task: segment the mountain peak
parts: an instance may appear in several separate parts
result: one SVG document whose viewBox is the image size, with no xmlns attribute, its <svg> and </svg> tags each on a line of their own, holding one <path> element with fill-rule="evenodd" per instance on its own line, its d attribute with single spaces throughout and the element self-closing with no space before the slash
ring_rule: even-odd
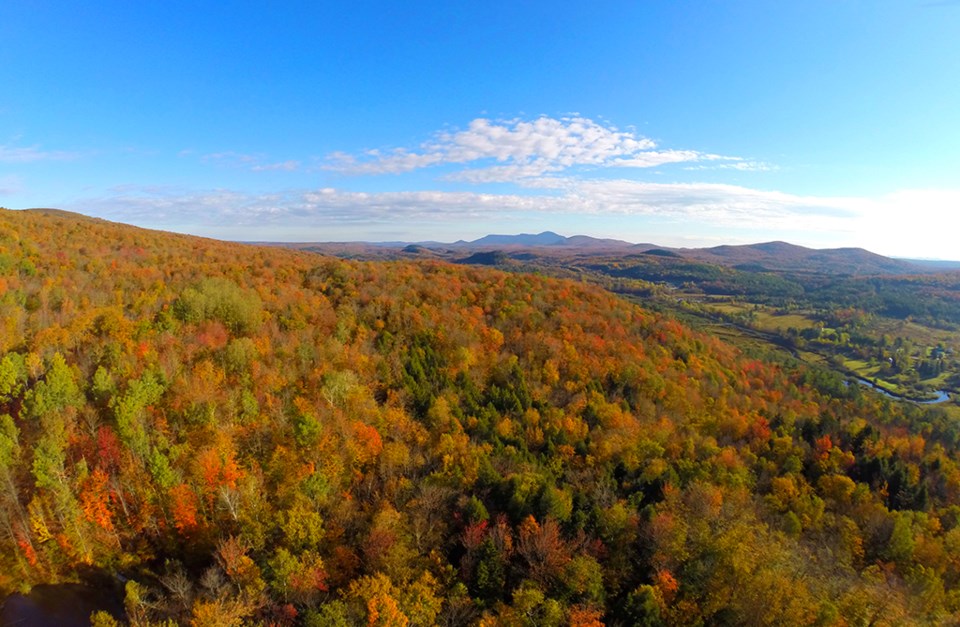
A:
<svg viewBox="0 0 960 627">
<path fill-rule="evenodd" d="M 513 235 L 491 234 L 469 243 L 473 246 L 485 246 L 489 245 L 500 246 L 551 246 L 562 245 L 567 242 L 567 238 L 551 231 L 545 231 L 538 234 L 523 234 Z"/>
<path fill-rule="evenodd" d="M 752 265 L 773 270 L 808 270 L 820 272 L 861 275 L 870 274 L 904 273 L 915 272 L 918 267 L 906 261 L 891 259 L 860 248 L 814 249 L 781 241 L 771 241 L 762 243 L 742 245 L 726 245 L 701 249 L 688 249 L 683 251 L 686 256 L 714 263 L 720 263 L 726 265 Z"/>
</svg>

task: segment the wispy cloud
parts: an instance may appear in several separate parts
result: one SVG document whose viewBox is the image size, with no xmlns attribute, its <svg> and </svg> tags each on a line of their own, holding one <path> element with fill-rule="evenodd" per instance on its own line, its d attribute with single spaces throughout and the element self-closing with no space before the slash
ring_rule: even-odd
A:
<svg viewBox="0 0 960 627">
<path fill-rule="evenodd" d="M 223 151 L 200 156 L 201 163 L 214 164 L 226 167 L 244 169 L 255 172 L 282 171 L 292 172 L 298 170 L 301 164 L 296 160 L 288 160 L 277 162 L 268 162 L 266 156 L 259 154 L 248 154 L 231 151 Z M 192 153 L 186 151 L 181 151 L 180 156 L 187 156 Z"/>
<path fill-rule="evenodd" d="M 538 197 L 429 191 L 368 193 L 337 190 L 331 188 L 270 194 L 249 194 L 227 190 L 190 191 L 168 188 L 123 186 L 112 194 L 79 202 L 76 206 L 78 210 L 112 219 L 159 227 L 188 225 L 217 226 L 227 225 L 256 228 L 275 225 L 369 224 L 411 219 L 454 220 L 466 217 L 490 216 L 514 210 L 538 211 Z"/>
<path fill-rule="evenodd" d="M 686 150 L 658 149 L 656 142 L 631 130 L 623 130 L 582 117 L 553 118 L 542 116 L 531 121 L 517 119 L 502 121 L 479 118 L 472 121 L 465 130 L 440 132 L 416 149 L 398 148 L 386 151 L 371 150 L 358 155 L 340 152 L 329 155 L 323 169 L 354 175 L 395 174 L 443 164 L 458 164 L 472 166 L 451 174 L 445 178 L 475 183 L 514 181 L 560 172 L 577 166 L 588 167 L 649 168 L 671 163 L 711 161 L 741 161 L 737 158 Z"/>
<path fill-rule="evenodd" d="M 198 191 L 166 187 L 118 187 L 101 196 L 80 201 L 64 208 L 143 226 L 249 240 L 285 240 L 372 239 L 383 233 L 414 241 L 442 232 L 463 236 L 499 224 L 573 224 L 608 225 L 605 236 L 633 233 L 642 238 L 648 225 L 674 239 L 692 238 L 704 243 L 721 234 L 726 241 L 781 239 L 811 244 L 861 245 L 882 253 L 955 256 L 951 229 L 931 227 L 960 206 L 960 190 L 908 190 L 876 197 L 803 195 L 742 185 L 698 182 L 650 182 L 637 173 L 676 163 L 676 173 L 711 170 L 753 172 L 775 170 L 777 166 L 760 160 L 691 149 L 664 147 L 630 129 L 624 130 L 580 116 L 557 118 L 542 116 L 532 120 L 473 120 L 465 129 L 441 131 L 418 147 L 331 154 L 318 167 L 346 174 L 399 174 L 435 167 L 445 190 L 457 190 L 450 180 L 478 185 L 457 192 L 418 188 L 417 177 L 406 177 L 397 191 L 351 191 L 329 187 L 261 193 L 219 189 Z M 204 154 L 190 151 L 180 155 L 208 164 L 257 172 L 295 172 L 316 175 L 317 162 L 229 151 Z M 0 178 L 0 193 L 17 187 L 18 182 Z M 916 242 L 919 251 L 909 252 L 903 242 Z M 506 187 L 483 184 L 509 182 Z"/>
<path fill-rule="evenodd" d="M 259 164 L 252 167 L 251 170 L 256 172 L 265 171 L 294 171 L 298 170 L 300 166 L 300 162 L 295 160 L 287 160 L 287 161 L 265 164 Z"/>
<path fill-rule="evenodd" d="M 622 180 L 582 180 L 546 177 L 527 181 L 528 194 L 498 194 L 434 191 L 356 192 L 328 188 L 272 194 L 249 194 L 225 190 L 194 192 L 172 189 L 124 187 L 111 195 L 78 203 L 77 209 L 104 217 L 159 227 L 198 225 L 208 227 L 228 225 L 239 228 L 261 229 L 276 225 L 318 228 L 333 225 L 396 224 L 411 220 L 454 223 L 468 219 L 492 221 L 519 214 L 567 214 L 648 217 L 713 224 L 719 227 L 805 228 L 804 224 L 816 224 L 818 228 L 841 228 L 863 212 L 865 200 L 852 198 L 809 197 L 721 184 L 659 184 Z"/>
<path fill-rule="evenodd" d="M 726 162 L 707 165 L 686 166 L 684 169 L 688 171 L 721 170 L 732 170 L 752 172 L 766 172 L 779 170 L 779 166 L 760 161 L 737 158 L 729 158 L 730 160 Z"/>
<path fill-rule="evenodd" d="M 236 166 L 251 167 L 259 161 L 259 157 L 254 155 L 240 153 L 233 151 L 223 151 L 219 152 L 204 154 L 199 158 L 203 163 L 214 164 L 218 164 L 230 166 Z"/>
<path fill-rule="evenodd" d="M 561 191 L 560 197 L 574 212 L 656 217 L 682 220 L 711 221 L 719 227 L 797 227 L 801 222 L 811 220 L 849 219 L 859 214 L 864 201 L 855 198 L 802 196 L 771 190 L 760 190 L 736 185 L 707 183 L 652 183 L 621 179 L 613 180 L 588 180 L 548 177 L 527 181 L 527 187 Z M 817 227 L 828 228 L 827 224 L 819 222 Z"/>
<path fill-rule="evenodd" d="M 375 175 L 402 174 L 433 167 L 447 166 L 440 178 L 445 181 L 475 184 L 518 182 L 547 175 L 572 175 L 602 169 L 648 169 L 671 164 L 692 164 L 685 169 L 728 169 L 746 171 L 764 171 L 776 168 L 763 162 L 689 149 L 662 148 L 652 139 L 640 135 L 632 129 L 622 130 L 612 125 L 577 115 L 558 118 L 543 116 L 530 120 L 517 118 L 508 120 L 474 119 L 465 129 L 440 131 L 418 146 L 368 150 L 357 153 L 335 151 L 323 158 L 311 157 L 306 167 L 298 159 L 272 160 L 263 154 L 226 151 L 204 154 L 197 157 L 203 163 L 256 172 L 330 171 L 346 175 Z M 181 151 L 180 156 L 194 156 L 194 151 Z"/>
<path fill-rule="evenodd" d="M 825 235 L 835 245 L 858 245 L 885 254 L 956 258 L 953 231 L 931 227 L 960 205 L 960 190 L 905 190 L 875 198 L 808 196 L 732 185 L 699 183 L 665 184 L 620 180 L 582 180 L 560 177 L 543 177 L 525 181 L 526 194 L 494 194 L 436 191 L 358 192 L 327 188 L 260 194 L 223 190 L 191 191 L 176 188 L 124 186 L 102 196 L 63 207 L 88 214 L 149 227 L 249 240 L 277 240 L 322 241 L 334 239 L 370 239 L 373 233 L 398 233 L 393 239 L 422 240 L 425 227 L 463 236 L 466 224 L 475 230 L 523 219 L 547 226 L 563 215 L 610 219 L 626 232 L 644 233 L 644 225 L 676 223 L 674 241 L 688 234 L 688 245 L 705 245 L 719 232 L 725 241 L 758 241 L 762 239 L 786 239 L 800 243 L 823 241 Z M 904 242 L 912 243 L 914 249 L 904 248 Z"/>
<path fill-rule="evenodd" d="M 59 150 L 46 150 L 37 145 L 29 146 L 18 146 L 10 144 L 4 144 L 0 146 L 0 162 L 5 163 L 25 163 L 45 161 L 59 161 L 75 159 L 79 157 L 81 153 Z"/>
</svg>

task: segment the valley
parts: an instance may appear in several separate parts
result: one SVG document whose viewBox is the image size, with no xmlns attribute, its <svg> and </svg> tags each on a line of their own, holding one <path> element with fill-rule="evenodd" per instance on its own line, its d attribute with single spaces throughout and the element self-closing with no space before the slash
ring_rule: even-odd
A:
<svg viewBox="0 0 960 627">
<path fill-rule="evenodd" d="M 960 253 L 956 243 L 960 122 L 960 2 L 445 2 L 150 3 L 11 0 L 0 7 L 0 626 L 111 627 L 898 627 L 960 624 Z"/>
<path fill-rule="evenodd" d="M 43 612 L 43 597 L 59 608 L 76 596 L 96 602 L 95 625 L 477 625 L 896 624 L 948 622 L 960 606 L 960 426 L 952 403 L 898 402 L 860 388 L 842 368 L 918 393 L 954 385 L 950 274 L 837 275 L 739 270 L 660 249 L 652 254 L 531 248 L 439 252 L 427 247 L 370 247 L 371 261 L 347 259 L 279 246 L 254 246 L 141 229 L 63 212 L 3 210 L 0 220 L 0 589 L 15 607 Z M 834 309 L 830 300 L 852 292 L 863 300 Z M 910 307 L 912 320 L 895 323 L 895 307 Z M 364 256 L 362 247 L 340 245 L 339 255 Z"/>
<path fill-rule="evenodd" d="M 297 247 L 358 259 L 434 258 L 462 264 L 490 266 L 517 272 L 541 273 L 593 283 L 755 352 L 792 357 L 814 367 L 828 369 L 852 381 L 859 381 L 901 399 L 923 402 L 949 400 L 947 395 L 960 393 L 960 274 L 947 264 L 919 263 L 887 258 L 857 249 L 813 250 L 778 242 L 748 246 L 723 246 L 712 249 L 668 249 L 656 246 L 545 233 L 527 236 L 489 236 L 473 242 L 382 245 L 310 244 Z"/>
</svg>

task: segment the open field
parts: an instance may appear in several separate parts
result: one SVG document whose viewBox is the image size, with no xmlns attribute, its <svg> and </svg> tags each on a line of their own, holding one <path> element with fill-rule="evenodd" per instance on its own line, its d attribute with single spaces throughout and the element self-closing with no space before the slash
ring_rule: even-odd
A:
<svg viewBox="0 0 960 627">
<path fill-rule="evenodd" d="M 952 389 L 960 366 L 952 360 L 952 355 L 960 351 L 960 335 L 911 320 L 897 320 L 874 315 L 862 317 L 856 326 L 828 327 L 824 312 L 811 309 L 784 311 L 764 304 L 730 299 L 697 299 L 687 306 L 691 322 L 703 330 L 749 350 L 773 350 L 791 355 L 808 364 L 833 369 L 846 376 L 853 376 L 872 382 L 880 389 L 897 396 L 909 398 L 921 397 L 934 391 Z M 938 361 L 937 369 L 920 371 L 919 365 L 925 361 Z"/>
</svg>

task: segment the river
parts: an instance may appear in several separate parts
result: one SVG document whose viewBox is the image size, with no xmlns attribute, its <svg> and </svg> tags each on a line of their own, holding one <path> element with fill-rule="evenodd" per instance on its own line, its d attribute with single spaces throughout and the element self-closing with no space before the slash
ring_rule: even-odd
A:
<svg viewBox="0 0 960 627">
<path fill-rule="evenodd" d="M 935 398 L 926 400 L 918 400 L 906 396 L 894 394 L 870 381 L 860 377 L 851 377 L 862 385 L 869 387 L 887 397 L 897 400 L 912 402 L 918 404 L 936 404 L 945 402 L 950 400 L 950 396 L 946 391 L 940 390 L 933 392 L 936 396 Z"/>
</svg>

